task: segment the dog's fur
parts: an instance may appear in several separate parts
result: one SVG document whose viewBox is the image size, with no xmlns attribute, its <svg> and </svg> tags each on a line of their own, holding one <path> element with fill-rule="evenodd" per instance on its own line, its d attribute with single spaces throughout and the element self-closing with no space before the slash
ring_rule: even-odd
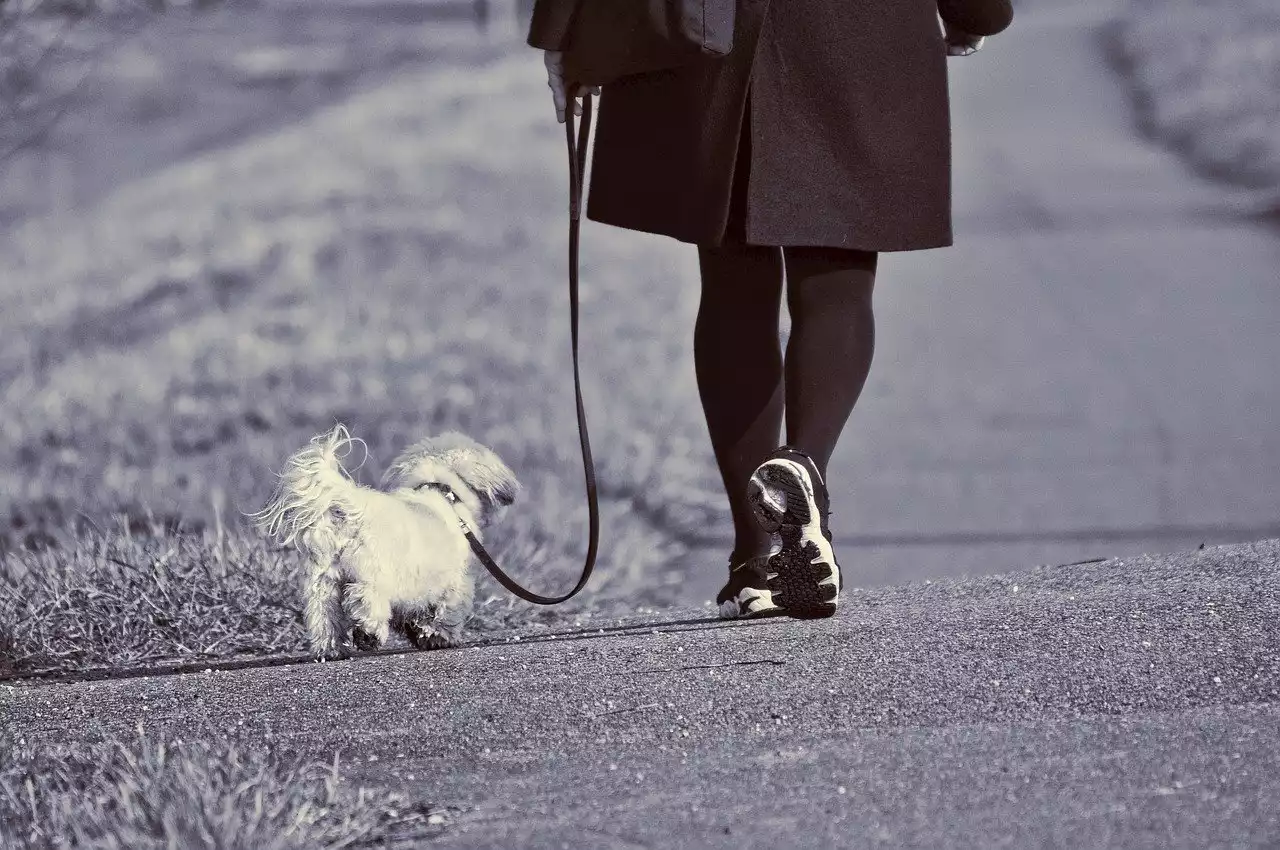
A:
<svg viewBox="0 0 1280 850">
<path fill-rule="evenodd" d="M 252 517 L 257 528 L 283 545 L 294 545 L 308 558 L 309 570 L 305 591 L 305 622 L 315 656 L 344 656 L 353 645 L 362 650 L 375 649 L 386 641 L 393 624 L 419 649 L 457 644 L 473 604 L 474 580 L 470 567 L 472 552 L 458 521 L 460 516 L 478 537 L 500 507 L 511 504 L 521 486 L 513 473 L 492 450 L 457 432 L 449 431 L 410 446 L 390 465 L 377 489 L 359 485 L 346 475 L 339 458 L 357 441 L 341 423 L 289 458 L 271 501 Z M 443 492 L 426 484 L 445 484 L 458 498 L 452 504 Z"/>
</svg>

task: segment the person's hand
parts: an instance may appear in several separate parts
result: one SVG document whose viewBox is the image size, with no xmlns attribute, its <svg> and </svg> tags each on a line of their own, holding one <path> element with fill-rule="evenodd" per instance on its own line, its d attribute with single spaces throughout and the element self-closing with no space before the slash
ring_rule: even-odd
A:
<svg viewBox="0 0 1280 850">
<path fill-rule="evenodd" d="M 966 56 L 977 52 L 983 45 L 986 37 L 973 35 L 959 30 L 942 20 L 942 27 L 948 56 Z"/>
<path fill-rule="evenodd" d="M 577 99 L 590 94 L 600 94 L 600 87 L 589 87 L 580 85 L 575 82 L 566 83 L 564 79 L 563 53 L 558 51 L 544 51 L 544 62 L 548 76 L 548 85 L 551 89 L 559 124 L 564 122 L 568 99 L 573 98 L 574 115 L 582 115 L 582 103 Z"/>
</svg>

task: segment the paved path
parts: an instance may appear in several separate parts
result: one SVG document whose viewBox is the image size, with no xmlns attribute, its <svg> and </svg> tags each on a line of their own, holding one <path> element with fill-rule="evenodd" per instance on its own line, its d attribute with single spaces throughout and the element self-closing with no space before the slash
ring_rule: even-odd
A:
<svg viewBox="0 0 1280 850">
<path fill-rule="evenodd" d="M 1280 534 L 1280 259 L 1280 230 L 1234 213 L 1245 198 L 1190 176 L 1175 156 L 1138 137 L 1122 79 L 1107 66 L 1100 33 L 1115 5 L 1103 0 L 1070 4 L 1060 11 L 1021 12 L 1009 33 L 990 39 L 979 55 L 950 61 L 954 124 L 956 245 L 950 249 L 883 256 L 878 293 L 878 350 L 872 376 L 831 466 L 835 530 L 852 580 L 866 585 L 1190 547 Z M 690 570 L 706 580 L 692 591 L 696 599 L 714 593 L 722 577 L 716 571 Z M 718 545 L 702 559 L 719 564 L 728 550 Z"/>
<path fill-rule="evenodd" d="M 924 847 L 1275 847 L 1280 825 L 1280 541 L 1194 553 L 868 591 L 830 620 L 804 623 L 783 618 L 737 625 L 710 620 L 705 610 L 668 612 L 617 630 L 526 636 L 519 643 L 254 670 L 0 689 L 0 713 L 20 738 L 61 742 L 105 733 L 130 737 L 139 721 L 154 734 L 266 744 L 327 759 L 340 748 L 353 778 L 458 811 L 438 847 Z"/>
</svg>

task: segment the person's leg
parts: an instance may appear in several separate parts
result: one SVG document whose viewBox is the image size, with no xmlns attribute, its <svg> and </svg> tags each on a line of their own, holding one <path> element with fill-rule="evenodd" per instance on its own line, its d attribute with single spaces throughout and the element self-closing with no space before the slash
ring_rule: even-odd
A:
<svg viewBox="0 0 1280 850">
<path fill-rule="evenodd" d="M 761 529 L 746 500 L 747 483 L 756 466 L 777 446 L 783 420 L 783 362 L 779 336 L 783 276 L 782 253 L 778 247 L 726 244 L 717 247 L 699 246 L 702 288 L 694 335 L 695 372 L 713 449 L 727 494 L 735 528 L 735 547 L 730 559 L 735 563 L 770 551 L 771 535 Z"/>
<path fill-rule="evenodd" d="M 771 603 L 793 617 L 829 617 L 835 613 L 842 581 L 829 524 L 829 496 L 826 483 L 827 467 L 837 441 L 868 376 L 874 345 L 874 324 L 871 305 L 877 254 L 843 249 L 786 247 L 783 251 L 786 263 L 787 294 L 792 323 L 785 359 L 785 405 L 788 443 L 770 454 L 748 479 L 748 502 L 761 528 L 778 534 L 782 545 L 768 560 L 765 577 Z"/>
<path fill-rule="evenodd" d="M 875 332 L 872 298 L 878 255 L 874 252 L 835 248 L 795 247 L 784 247 L 788 307 L 792 321 L 785 362 L 785 410 L 787 443 L 809 454 L 825 481 L 828 462 L 866 381 L 873 357 Z"/>
</svg>

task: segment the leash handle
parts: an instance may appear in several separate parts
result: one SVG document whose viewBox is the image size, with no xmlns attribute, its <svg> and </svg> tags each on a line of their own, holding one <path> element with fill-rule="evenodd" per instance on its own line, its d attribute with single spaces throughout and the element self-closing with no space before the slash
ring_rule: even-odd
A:
<svg viewBox="0 0 1280 850">
<path fill-rule="evenodd" d="M 589 540 L 585 563 L 577 584 L 566 594 L 559 596 L 544 596 L 525 589 L 503 571 L 492 559 L 468 526 L 460 520 L 461 527 L 478 559 L 501 585 L 515 595 L 529 602 L 542 605 L 560 604 L 574 596 L 585 587 L 593 570 L 598 549 L 599 527 L 599 514 L 597 490 L 580 385 L 578 345 L 579 242 L 585 170 L 592 111 L 592 95 L 588 93 L 583 96 L 581 123 L 575 140 L 573 103 L 571 98 L 565 112 L 566 138 L 569 160 L 570 185 L 569 256 L 569 294 L 574 381 L 578 424 L 585 474 L 589 513 Z"/>
</svg>

